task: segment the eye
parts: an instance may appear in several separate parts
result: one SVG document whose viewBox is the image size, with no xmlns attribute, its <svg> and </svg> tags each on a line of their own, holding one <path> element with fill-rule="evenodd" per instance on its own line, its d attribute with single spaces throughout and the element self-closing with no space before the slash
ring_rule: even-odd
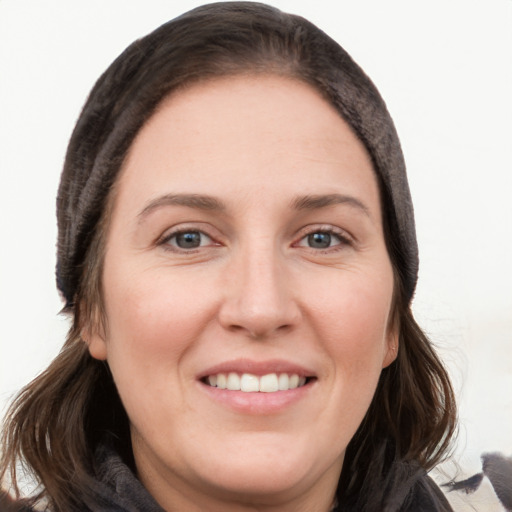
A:
<svg viewBox="0 0 512 512">
<path fill-rule="evenodd" d="M 178 249 L 187 250 L 194 249 L 212 244 L 212 240 L 209 236 L 202 232 L 197 230 L 187 230 L 183 231 L 175 232 L 167 236 L 162 242 L 162 244 L 169 245 Z"/>
<path fill-rule="evenodd" d="M 348 237 L 341 233 L 338 233 L 331 229 L 320 229 L 309 233 L 301 238 L 296 245 L 300 247 L 307 247 L 312 249 L 323 250 L 329 249 L 338 246 L 349 245 L 350 241 Z"/>
<path fill-rule="evenodd" d="M 311 234 L 307 235 L 306 239 L 307 241 L 307 245 L 312 248 L 321 249 L 325 249 L 330 247 L 333 245 L 338 245 L 340 240 L 328 232 L 316 232 Z"/>
</svg>

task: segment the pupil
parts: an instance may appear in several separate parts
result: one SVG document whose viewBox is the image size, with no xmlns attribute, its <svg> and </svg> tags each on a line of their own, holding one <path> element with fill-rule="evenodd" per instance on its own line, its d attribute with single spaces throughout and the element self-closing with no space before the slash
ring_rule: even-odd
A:
<svg viewBox="0 0 512 512">
<path fill-rule="evenodd" d="M 328 233 L 314 233 L 309 235 L 308 236 L 308 242 L 310 247 L 315 248 L 329 248 L 331 241 L 331 235 Z"/>
<path fill-rule="evenodd" d="M 181 233 L 176 236 L 176 243 L 178 247 L 187 249 L 190 248 L 195 248 L 200 246 L 201 241 L 201 237 L 199 232 L 188 232 L 184 233 Z"/>
</svg>

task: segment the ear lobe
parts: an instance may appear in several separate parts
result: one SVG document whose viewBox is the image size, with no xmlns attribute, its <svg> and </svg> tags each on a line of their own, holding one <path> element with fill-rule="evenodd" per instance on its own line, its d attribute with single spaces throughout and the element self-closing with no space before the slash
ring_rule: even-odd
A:
<svg viewBox="0 0 512 512">
<path fill-rule="evenodd" d="M 102 316 L 98 305 L 91 305 L 82 300 L 78 305 L 77 315 L 81 326 L 80 337 L 87 346 L 91 357 L 100 360 L 107 360 L 108 355 L 105 331 L 106 331 Z"/>
<path fill-rule="evenodd" d="M 105 340 L 103 336 L 95 328 L 95 331 L 91 333 L 90 328 L 86 330 L 82 331 L 82 338 L 88 347 L 89 352 L 92 357 L 99 360 L 107 360 L 107 345 Z"/>
<path fill-rule="evenodd" d="M 387 337 L 386 347 L 386 351 L 381 368 L 385 368 L 395 361 L 397 357 L 398 353 L 399 343 L 399 337 L 397 329 L 393 328 Z"/>
</svg>

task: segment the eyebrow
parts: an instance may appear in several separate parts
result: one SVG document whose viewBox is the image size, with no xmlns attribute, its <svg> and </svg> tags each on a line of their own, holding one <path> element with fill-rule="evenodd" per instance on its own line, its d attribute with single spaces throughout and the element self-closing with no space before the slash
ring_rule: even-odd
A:
<svg viewBox="0 0 512 512">
<path fill-rule="evenodd" d="M 141 221 L 155 210 L 165 206 L 183 206 L 196 209 L 210 211 L 223 211 L 227 208 L 220 200 L 214 197 L 206 195 L 190 194 L 166 194 L 150 201 L 138 215 L 139 221 Z"/>
<path fill-rule="evenodd" d="M 310 210 L 319 209 L 339 204 L 346 204 L 360 210 L 370 217 L 370 211 L 366 205 L 358 199 L 352 196 L 337 194 L 327 194 L 325 195 L 306 195 L 295 198 L 291 203 L 292 208 L 298 210 Z"/>
<path fill-rule="evenodd" d="M 210 211 L 226 211 L 226 205 L 217 198 L 208 195 L 190 194 L 166 194 L 150 201 L 142 210 L 138 215 L 139 221 L 142 222 L 151 212 L 165 206 L 183 206 L 195 209 Z M 360 210 L 370 217 L 369 209 L 358 199 L 352 196 L 337 194 L 326 194 L 324 195 L 306 195 L 297 197 L 291 201 L 291 207 L 296 210 L 312 210 L 324 208 L 338 204 L 347 204 Z"/>
</svg>

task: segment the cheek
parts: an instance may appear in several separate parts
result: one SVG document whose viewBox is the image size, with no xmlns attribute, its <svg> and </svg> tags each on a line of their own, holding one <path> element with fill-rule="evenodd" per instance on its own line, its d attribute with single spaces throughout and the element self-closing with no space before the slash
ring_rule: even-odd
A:
<svg viewBox="0 0 512 512">
<path fill-rule="evenodd" d="M 389 335 L 389 321 L 393 287 L 392 278 L 383 280 L 369 276 L 364 280 L 360 276 L 344 274 L 337 282 L 331 282 L 329 294 L 324 294 L 317 299 L 314 308 L 315 327 L 324 343 L 326 351 L 330 354 L 331 363 L 335 368 L 335 373 L 339 378 L 353 383 L 357 382 L 364 387 L 366 382 L 370 388 L 377 382 L 388 349 Z"/>
<path fill-rule="evenodd" d="M 327 391 L 327 402 L 318 417 L 321 438 L 329 440 L 326 450 L 342 453 L 360 425 L 372 401 L 382 369 L 382 365 L 387 349 L 388 321 L 393 287 L 392 278 L 383 280 L 367 273 L 351 272 L 333 274 L 323 283 L 322 292 L 311 296 L 310 300 L 309 319 L 319 343 L 317 349 L 327 355 L 324 379 Z M 388 267 L 379 267 L 384 271 Z"/>
<path fill-rule="evenodd" d="M 316 315 L 322 325 L 331 335 L 335 339 L 339 337 L 347 340 L 347 350 L 363 351 L 373 345 L 380 344 L 386 337 L 388 329 L 392 296 L 392 285 L 378 286 L 371 279 L 363 280 L 351 276 L 349 277 L 343 276 L 337 284 L 331 285 L 329 294 L 324 294 L 315 304 Z M 349 338 L 354 343 L 348 343 Z"/>
<path fill-rule="evenodd" d="M 158 381 L 157 376 L 168 379 L 176 375 L 180 368 L 177 364 L 194 345 L 208 324 L 215 302 L 210 290 L 214 288 L 196 277 L 188 276 L 178 278 L 164 272 L 150 270 L 129 272 L 119 265 L 116 269 L 111 268 L 105 283 L 105 299 L 108 322 L 107 347 L 109 364 L 116 367 L 118 374 L 126 373 L 129 369 L 133 376 L 137 375 L 141 383 L 152 385 Z M 126 280 L 126 275 L 133 276 Z"/>
<path fill-rule="evenodd" d="M 181 363 L 194 348 L 209 323 L 214 302 L 207 282 L 195 281 L 190 278 L 183 279 L 171 278 L 162 271 L 131 271 L 119 265 L 105 273 L 105 302 L 108 321 L 107 334 L 107 360 L 122 401 L 134 429 L 155 437 L 161 429 L 171 428 L 168 411 L 172 411 L 177 418 L 188 409 L 186 382 L 193 377 L 187 373 L 187 367 Z"/>
</svg>

